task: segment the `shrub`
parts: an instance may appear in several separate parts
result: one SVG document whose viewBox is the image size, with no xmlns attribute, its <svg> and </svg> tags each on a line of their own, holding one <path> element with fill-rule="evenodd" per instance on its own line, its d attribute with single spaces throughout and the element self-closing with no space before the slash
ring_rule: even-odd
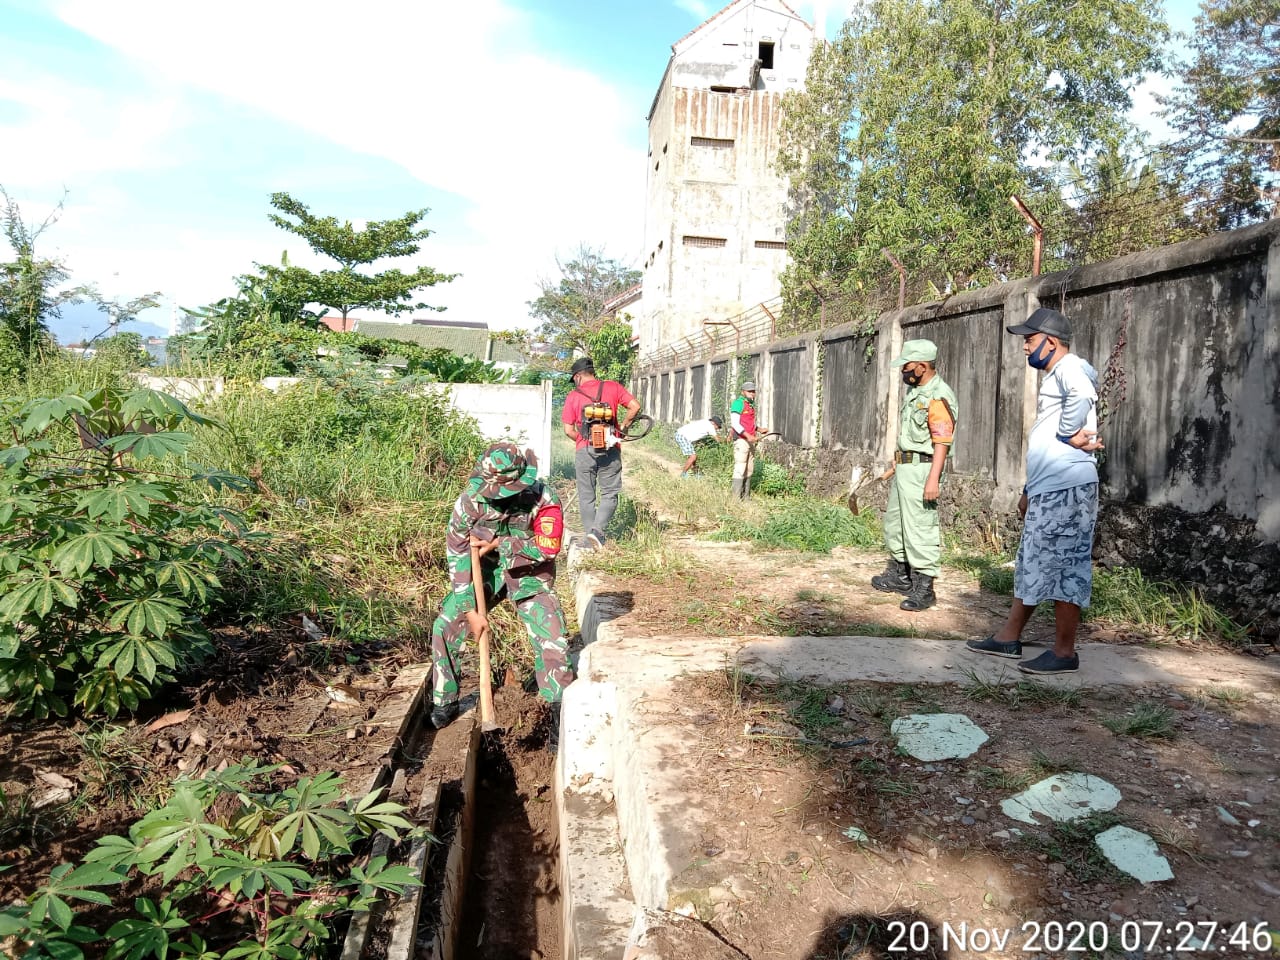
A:
<svg viewBox="0 0 1280 960">
<path fill-rule="evenodd" d="M 351 862 L 355 842 L 377 831 L 396 841 L 411 829 L 399 804 L 380 802 L 377 793 L 342 802 L 339 795 L 342 779 L 327 771 L 283 789 L 272 789 L 271 778 L 278 767 L 232 766 L 197 780 L 178 780 L 168 802 L 133 824 L 126 836 L 105 836 L 78 865 L 63 864 L 52 871 L 48 882 L 24 902 L 0 908 L 0 940 L 11 938 L 25 960 L 83 960 L 82 944 L 104 940 L 103 933 L 88 925 L 93 916 L 77 915 L 70 903 L 77 901 L 108 908 L 117 900 L 99 889 L 129 884 L 146 890 L 105 932 L 107 960 L 140 960 L 176 956 L 204 960 L 297 960 L 318 955 L 337 915 L 368 909 L 381 892 L 399 894 L 418 883 L 406 865 L 388 866 L 385 855 L 374 857 L 365 865 Z"/>
<path fill-rule="evenodd" d="M 88 713 L 117 714 L 122 708 L 132 710 L 184 667 L 206 656 L 211 644 L 199 617 L 220 588 L 218 569 L 244 556 L 225 535 L 243 533 L 243 522 L 237 513 L 198 501 L 193 485 L 220 488 L 245 484 L 227 473 L 166 472 L 192 439 L 181 427 L 207 422 L 172 396 L 154 391 L 106 387 L 88 393 L 2 403 L 0 410 L 13 444 L 0 452 L 0 695 L 16 714 L 67 715 L 70 701 Z"/>
</svg>

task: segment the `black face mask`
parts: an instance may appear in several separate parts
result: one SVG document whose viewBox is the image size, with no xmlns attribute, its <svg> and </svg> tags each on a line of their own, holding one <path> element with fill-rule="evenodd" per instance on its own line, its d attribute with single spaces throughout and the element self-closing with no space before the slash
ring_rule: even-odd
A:
<svg viewBox="0 0 1280 960">
<path fill-rule="evenodd" d="M 902 374 L 902 378 L 905 384 L 912 387 L 919 385 L 921 381 L 921 376 L 918 372 L 912 371 L 904 371 Z"/>
</svg>

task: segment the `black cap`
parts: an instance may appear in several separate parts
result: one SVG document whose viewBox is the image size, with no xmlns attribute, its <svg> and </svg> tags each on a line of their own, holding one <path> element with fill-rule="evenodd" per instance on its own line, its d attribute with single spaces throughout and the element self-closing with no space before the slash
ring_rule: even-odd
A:
<svg viewBox="0 0 1280 960">
<path fill-rule="evenodd" d="M 723 421 L 718 415 L 714 415 L 708 419 L 718 428 L 723 427 Z"/>
<path fill-rule="evenodd" d="M 588 357 L 580 357 L 572 365 L 570 371 L 571 376 L 584 372 L 594 372 L 594 368 L 593 361 Z"/>
<path fill-rule="evenodd" d="M 1041 307 L 1035 310 L 1023 324 L 1006 327 L 1008 333 L 1016 335 L 1025 336 L 1036 333 L 1042 333 L 1070 343 L 1072 335 L 1070 320 L 1063 314 L 1053 309 Z"/>
</svg>

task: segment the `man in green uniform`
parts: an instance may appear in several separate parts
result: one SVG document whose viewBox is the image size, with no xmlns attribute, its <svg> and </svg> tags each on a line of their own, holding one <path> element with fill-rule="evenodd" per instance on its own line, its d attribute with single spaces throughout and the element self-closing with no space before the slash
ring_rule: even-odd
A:
<svg viewBox="0 0 1280 960">
<path fill-rule="evenodd" d="M 560 703 L 563 688 L 574 679 L 567 660 L 567 630 L 562 608 L 554 591 L 555 558 L 560 549 L 563 529 L 559 503 L 551 487 L 537 478 L 537 466 L 531 452 L 523 453 L 512 443 L 497 443 L 482 456 L 454 506 L 446 533 L 446 558 L 452 584 L 432 628 L 433 696 L 432 723 L 438 730 L 458 716 L 459 655 L 466 632 L 478 637 L 487 624 L 478 611 L 472 577 L 472 546 L 489 549 L 481 558 L 481 579 L 488 600 L 511 598 L 535 652 L 535 670 L 540 696 L 553 705 Z"/>
<path fill-rule="evenodd" d="M 906 391 L 902 404 L 893 478 L 884 519 L 884 532 L 889 559 L 885 571 L 870 580 L 877 590 L 907 594 L 899 608 L 909 611 L 922 611 L 937 603 L 932 583 L 939 573 L 941 545 L 937 506 L 944 464 L 953 439 L 958 415 L 958 405 L 955 394 L 936 372 L 937 347 L 931 340 L 908 340 L 891 366 L 900 368 Z"/>
</svg>

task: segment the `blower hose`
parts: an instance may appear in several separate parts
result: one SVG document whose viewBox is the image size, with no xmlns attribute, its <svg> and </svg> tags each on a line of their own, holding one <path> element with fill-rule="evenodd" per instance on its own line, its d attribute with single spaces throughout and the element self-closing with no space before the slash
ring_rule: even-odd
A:
<svg viewBox="0 0 1280 960">
<path fill-rule="evenodd" d="M 624 434 L 620 429 L 618 432 L 619 442 L 629 442 L 641 439 L 648 435 L 652 429 L 654 424 L 654 420 L 650 415 L 640 414 L 635 417 Z M 643 427 L 636 433 L 637 425 L 643 422 Z"/>
</svg>

